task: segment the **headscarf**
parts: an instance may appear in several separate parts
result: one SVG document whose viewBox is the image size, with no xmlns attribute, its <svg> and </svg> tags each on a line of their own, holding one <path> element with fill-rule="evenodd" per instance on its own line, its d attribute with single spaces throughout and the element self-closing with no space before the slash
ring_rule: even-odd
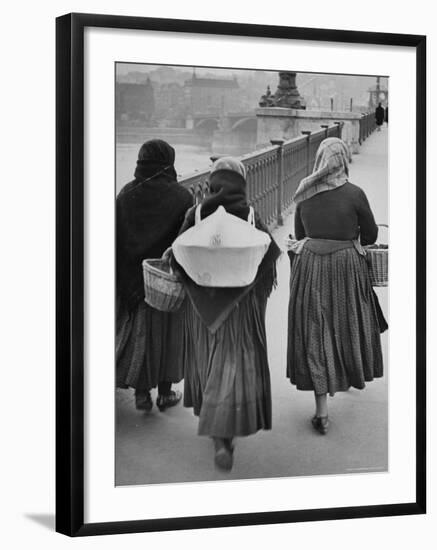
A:
<svg viewBox="0 0 437 550">
<path fill-rule="evenodd" d="M 213 165 L 210 172 L 211 176 L 215 172 L 222 170 L 227 170 L 232 171 L 238 173 L 246 180 L 246 169 L 243 163 L 237 159 L 230 156 L 225 157 L 221 157 L 216 160 Z"/>
<path fill-rule="evenodd" d="M 223 206 L 227 212 L 242 219 L 247 220 L 249 212 L 249 206 L 247 202 L 246 191 L 246 169 L 242 162 L 232 157 L 223 157 L 216 160 L 211 169 L 209 180 L 209 196 L 202 202 L 201 211 L 201 219 L 205 218 L 217 210 L 218 206 Z"/>
<path fill-rule="evenodd" d="M 345 184 L 348 180 L 349 171 L 348 164 L 350 161 L 350 153 L 346 144 L 339 138 L 332 137 L 323 140 L 318 149 L 312 174 L 302 180 L 299 185 L 293 197 L 294 202 L 297 204 L 319 193 L 337 188 Z"/>
<path fill-rule="evenodd" d="M 144 143 L 139 150 L 137 165 L 134 175 L 136 179 L 143 180 L 147 179 L 161 173 L 166 174 L 175 179 L 176 179 L 176 173 L 174 168 L 175 154 L 175 149 L 162 139 L 153 139 Z"/>
</svg>

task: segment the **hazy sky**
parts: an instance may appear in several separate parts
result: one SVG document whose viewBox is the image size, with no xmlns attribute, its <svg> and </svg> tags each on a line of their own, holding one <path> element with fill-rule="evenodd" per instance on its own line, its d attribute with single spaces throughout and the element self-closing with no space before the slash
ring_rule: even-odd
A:
<svg viewBox="0 0 437 550">
<path fill-rule="evenodd" d="M 135 63 L 117 63 L 117 74 L 123 75 L 132 72 L 150 72 L 163 66 L 161 65 L 133 64 Z M 215 74 L 219 76 L 227 75 L 229 78 L 234 73 L 238 76 L 239 73 L 245 73 L 250 72 L 253 70 L 227 69 L 205 68 L 196 66 L 195 71 L 197 75 L 210 74 Z M 193 66 L 168 66 L 179 72 L 193 72 Z"/>
<path fill-rule="evenodd" d="M 117 74 L 122 75 L 132 72 L 149 72 L 157 69 L 163 65 L 156 65 L 129 63 L 117 63 Z M 227 69 L 195 67 L 195 71 L 197 75 L 208 74 L 215 74 L 218 76 L 225 76 L 230 77 L 234 74 L 238 77 L 240 72 L 241 73 L 253 72 L 253 69 Z M 169 66 L 178 71 L 183 72 L 193 72 L 193 66 Z M 375 77 L 376 76 L 372 75 L 368 77 L 374 84 Z M 382 77 L 381 85 L 386 85 L 386 78 Z M 322 74 L 320 73 L 305 73 L 308 74 Z M 273 73 L 277 71 L 269 71 Z M 304 74 L 301 71 L 300 74 Z"/>
</svg>

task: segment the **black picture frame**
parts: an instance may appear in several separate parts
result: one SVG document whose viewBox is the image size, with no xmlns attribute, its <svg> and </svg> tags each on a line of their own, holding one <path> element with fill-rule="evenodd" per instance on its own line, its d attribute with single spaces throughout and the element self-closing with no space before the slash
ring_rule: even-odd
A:
<svg viewBox="0 0 437 550">
<path fill-rule="evenodd" d="M 425 36 L 230 23 L 88 14 L 68 14 L 56 19 L 56 153 L 57 207 L 56 268 L 57 281 L 56 296 L 56 337 L 57 341 L 56 364 L 56 531 L 71 536 L 77 536 L 265 524 L 418 514 L 426 513 L 426 203 L 426 40 Z M 85 27 L 96 27 L 227 35 L 396 46 L 415 48 L 417 62 L 416 85 L 416 156 L 416 255 L 416 449 L 416 498 L 414 502 L 380 505 L 319 509 L 172 518 L 84 524 L 84 216 L 84 32 Z"/>
</svg>

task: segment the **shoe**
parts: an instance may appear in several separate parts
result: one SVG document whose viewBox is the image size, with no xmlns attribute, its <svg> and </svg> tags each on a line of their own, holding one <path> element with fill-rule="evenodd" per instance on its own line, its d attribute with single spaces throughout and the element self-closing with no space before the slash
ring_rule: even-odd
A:
<svg viewBox="0 0 437 550">
<path fill-rule="evenodd" d="M 232 442 L 232 438 L 226 438 L 225 441 L 225 445 L 230 452 L 231 453 L 235 452 L 234 451 L 234 446 Z"/>
<path fill-rule="evenodd" d="M 215 454 L 214 461 L 217 468 L 224 471 L 230 471 L 233 466 L 233 447 L 230 440 L 224 440 L 220 438 L 213 438 L 215 446 Z"/>
<path fill-rule="evenodd" d="M 156 402 L 158 409 L 162 412 L 167 408 L 174 406 L 178 404 L 182 398 L 182 393 L 179 391 L 170 391 L 170 393 L 165 395 L 159 395 Z"/>
<path fill-rule="evenodd" d="M 319 417 L 315 415 L 312 419 L 311 421 L 314 429 L 320 433 L 320 434 L 325 435 L 327 434 L 329 426 L 329 421 L 328 416 L 320 417 Z"/>
<path fill-rule="evenodd" d="M 147 390 L 146 392 L 136 392 L 135 395 L 135 401 L 136 409 L 139 410 L 143 411 L 150 412 L 153 406 L 153 402 L 151 398 L 150 394 Z"/>
</svg>

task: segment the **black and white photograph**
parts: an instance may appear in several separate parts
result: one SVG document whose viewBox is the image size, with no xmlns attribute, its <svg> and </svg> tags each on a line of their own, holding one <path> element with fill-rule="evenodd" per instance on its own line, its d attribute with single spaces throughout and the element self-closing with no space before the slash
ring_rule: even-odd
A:
<svg viewBox="0 0 437 550">
<path fill-rule="evenodd" d="M 71 13 L 57 19 L 57 342 L 57 531 L 72 536 L 130 533 L 420 514 L 425 513 L 425 182 L 424 165 L 425 37 L 319 29 Z"/>
<path fill-rule="evenodd" d="M 437 228 L 437 185 L 437 164 L 431 160 L 436 141 L 437 32 L 431 3 L 421 0 L 404 8 L 393 3 L 312 0 L 304 3 L 221 0 L 219 5 L 192 0 L 159 2 L 78 0 L 38 3 L 5 3 L 2 31 L 2 213 L 2 362 L 5 381 L 2 397 L 2 548 L 11 549 L 78 550 L 99 549 L 264 550 L 277 546 L 289 550 L 377 550 L 388 543 L 393 550 L 432 549 L 437 517 L 437 477 L 428 474 L 436 460 L 437 352 L 433 337 L 437 329 L 437 259 L 432 252 Z"/>
<path fill-rule="evenodd" d="M 116 248 L 115 311 L 115 486 L 339 475 L 363 475 L 388 471 L 389 327 L 389 203 L 388 190 L 390 77 L 382 74 L 341 74 L 195 66 L 117 62 L 115 66 L 115 171 L 114 194 Z"/>
</svg>

